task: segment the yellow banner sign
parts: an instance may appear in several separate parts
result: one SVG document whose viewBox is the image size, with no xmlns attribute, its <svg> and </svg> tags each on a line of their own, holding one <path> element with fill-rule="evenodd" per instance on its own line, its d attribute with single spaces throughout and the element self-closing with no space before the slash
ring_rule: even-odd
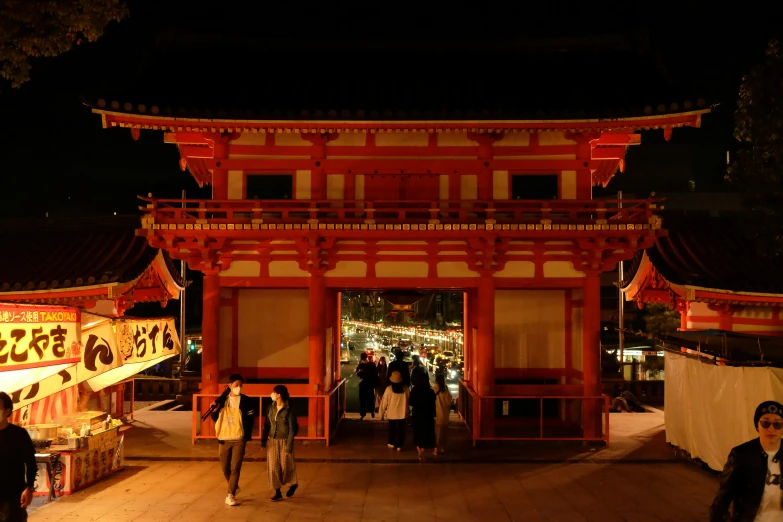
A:
<svg viewBox="0 0 783 522">
<path fill-rule="evenodd" d="M 78 361 L 81 355 L 80 330 L 80 315 L 78 310 L 59 307 L 37 307 L 6 305 L 0 304 L 0 371 L 15 370 L 26 368 L 68 363 Z"/>
</svg>

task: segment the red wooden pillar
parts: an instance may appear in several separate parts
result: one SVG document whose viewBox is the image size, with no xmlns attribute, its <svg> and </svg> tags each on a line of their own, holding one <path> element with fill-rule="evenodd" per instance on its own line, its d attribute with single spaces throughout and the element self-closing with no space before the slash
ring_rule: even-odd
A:
<svg viewBox="0 0 783 522">
<path fill-rule="evenodd" d="M 494 338 L 495 321 L 494 317 L 495 305 L 495 295 L 494 280 L 491 275 L 482 275 L 479 279 L 478 283 L 476 304 L 475 308 L 477 333 L 477 345 L 474 353 L 476 357 L 476 370 L 477 392 L 480 397 L 489 396 L 493 394 L 495 386 L 495 361 Z M 494 399 L 481 399 L 480 436 L 492 436 L 494 432 Z"/>
<path fill-rule="evenodd" d="M 325 348 L 326 291 L 324 275 L 315 273 L 311 275 L 309 282 L 309 381 L 311 394 L 320 395 L 324 394 L 325 361 L 326 359 Z M 324 436 L 324 408 L 323 399 L 309 399 L 308 418 L 308 435 Z"/>
<path fill-rule="evenodd" d="M 218 269 L 204 270 L 203 285 L 202 336 L 202 370 L 201 393 L 217 393 L 218 389 L 219 369 L 218 365 L 219 349 L 220 288 Z"/>
<path fill-rule="evenodd" d="M 337 291 L 334 299 L 336 300 L 335 307 L 336 314 L 335 315 L 334 330 L 335 348 L 334 364 L 332 370 L 334 377 L 333 379 L 336 384 L 341 380 L 341 360 L 342 329 L 342 292 Z"/>
<path fill-rule="evenodd" d="M 212 175 L 212 199 L 217 200 L 224 200 L 228 199 L 228 171 L 224 169 L 214 169 Z"/>
<path fill-rule="evenodd" d="M 583 376 L 584 396 L 595 397 L 601 395 L 600 362 L 600 273 L 588 273 L 584 279 L 583 308 Z M 583 425 L 585 437 L 599 437 L 601 433 L 601 409 L 597 400 L 585 400 L 583 406 Z"/>
<path fill-rule="evenodd" d="M 462 327 L 463 339 L 463 379 L 467 382 L 471 382 L 473 377 L 472 366 L 474 359 L 473 353 L 471 351 L 473 347 L 471 342 L 472 330 L 473 325 L 470 304 L 474 297 L 468 292 L 463 292 L 463 323 Z"/>
</svg>

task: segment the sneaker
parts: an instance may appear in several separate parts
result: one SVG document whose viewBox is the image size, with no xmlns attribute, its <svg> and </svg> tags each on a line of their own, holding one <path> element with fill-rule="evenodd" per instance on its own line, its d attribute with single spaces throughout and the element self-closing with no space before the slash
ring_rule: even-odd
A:
<svg viewBox="0 0 783 522">
<path fill-rule="evenodd" d="M 285 496 L 289 498 L 293 496 L 298 487 L 298 484 L 294 484 L 290 486 L 285 495 Z"/>
<path fill-rule="evenodd" d="M 402 449 L 401 447 L 397 447 L 396 450 L 396 451 L 400 452 Z"/>
<path fill-rule="evenodd" d="M 438 455 L 438 449 L 434 449 L 433 451 L 433 455 L 436 456 Z"/>
<path fill-rule="evenodd" d="M 276 494 L 272 497 L 271 498 L 272 501 L 278 501 L 282 499 L 283 497 L 280 491 L 278 490 L 274 493 Z"/>
<path fill-rule="evenodd" d="M 233 506 L 237 505 L 234 495 L 228 494 L 225 500 L 225 504 L 229 506 Z"/>
<path fill-rule="evenodd" d="M 394 449 L 394 445 L 392 444 L 387 444 L 387 447 L 391 449 Z"/>
</svg>

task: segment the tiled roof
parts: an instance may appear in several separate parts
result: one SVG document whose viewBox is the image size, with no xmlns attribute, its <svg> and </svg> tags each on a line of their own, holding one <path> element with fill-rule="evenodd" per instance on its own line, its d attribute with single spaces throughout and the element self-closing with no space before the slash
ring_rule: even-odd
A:
<svg viewBox="0 0 783 522">
<path fill-rule="evenodd" d="M 783 259 L 760 255 L 753 235 L 760 225 L 751 219 L 737 216 L 715 218 L 690 216 L 672 217 L 664 215 L 663 227 L 669 232 L 667 236 L 656 238 L 655 245 L 646 252 L 652 264 L 664 278 L 672 284 L 685 285 L 739 292 L 748 292 L 774 294 L 783 294 Z M 636 266 L 626 276 L 629 283 L 636 271 Z"/>
<path fill-rule="evenodd" d="M 102 223 L 92 221 L 76 220 L 32 222 L 0 222 L 0 240 L 5 247 L 0 260 L 0 292 L 12 292 L 54 289 L 66 289 L 105 284 L 130 282 L 137 278 L 150 266 L 159 250 L 149 247 L 146 238 L 135 236 L 135 230 L 138 226 L 138 217 L 132 219 L 118 218 Z M 168 263 L 171 272 L 175 279 L 179 277 L 172 263 Z"/>
<path fill-rule="evenodd" d="M 188 48 L 193 43 L 156 50 L 142 65 L 121 63 L 123 68 L 143 71 L 133 78 L 100 88 L 85 98 L 95 108 L 121 112 L 188 118 L 265 120 L 562 120 L 597 118 L 605 119 L 660 115 L 704 108 L 707 102 L 679 87 L 662 68 L 658 60 L 633 49 L 592 47 L 543 52 L 539 49 L 496 46 L 492 51 L 457 49 L 413 49 L 363 51 L 360 44 L 331 50 L 255 46 Z"/>
</svg>

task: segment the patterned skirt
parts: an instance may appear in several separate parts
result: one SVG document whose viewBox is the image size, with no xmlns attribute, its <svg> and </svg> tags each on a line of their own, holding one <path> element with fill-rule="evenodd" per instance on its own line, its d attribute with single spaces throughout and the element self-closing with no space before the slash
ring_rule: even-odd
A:
<svg viewBox="0 0 783 522">
<path fill-rule="evenodd" d="M 271 489 L 277 489 L 286 484 L 297 484 L 298 481 L 293 453 L 285 453 L 287 443 L 287 439 L 279 439 L 269 438 L 267 445 L 267 458 L 269 481 Z"/>
</svg>

